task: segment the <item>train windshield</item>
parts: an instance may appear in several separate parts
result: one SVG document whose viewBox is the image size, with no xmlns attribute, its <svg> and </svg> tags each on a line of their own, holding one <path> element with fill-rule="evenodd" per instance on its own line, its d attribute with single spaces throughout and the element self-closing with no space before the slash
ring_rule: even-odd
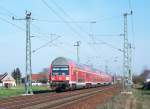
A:
<svg viewBox="0 0 150 109">
<path fill-rule="evenodd" d="M 53 67 L 52 70 L 52 75 L 69 75 L 69 67 Z"/>
</svg>

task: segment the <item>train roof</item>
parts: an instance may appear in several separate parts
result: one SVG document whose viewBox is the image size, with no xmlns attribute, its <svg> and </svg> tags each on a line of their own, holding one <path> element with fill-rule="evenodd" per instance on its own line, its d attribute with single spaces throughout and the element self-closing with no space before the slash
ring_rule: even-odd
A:
<svg viewBox="0 0 150 109">
<path fill-rule="evenodd" d="M 101 73 L 99 72 L 103 73 L 104 73 L 104 72 L 91 67 L 91 66 L 84 64 L 76 64 L 78 63 L 70 59 L 63 57 L 58 57 L 52 61 L 52 65 L 55 66 L 63 65 L 61 66 L 66 65 L 68 65 L 73 64 L 78 67 L 84 70 L 90 71 L 94 71 L 96 73 Z"/>
<path fill-rule="evenodd" d="M 57 65 L 55 66 L 60 65 L 71 65 L 69 64 L 73 62 L 73 63 L 75 62 L 71 60 L 64 57 L 58 57 L 52 61 L 52 65 Z"/>
</svg>

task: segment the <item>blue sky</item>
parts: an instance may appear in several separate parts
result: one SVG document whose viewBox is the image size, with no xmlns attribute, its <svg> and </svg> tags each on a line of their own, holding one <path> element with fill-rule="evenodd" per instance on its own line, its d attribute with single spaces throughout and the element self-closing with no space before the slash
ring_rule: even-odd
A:
<svg viewBox="0 0 150 109">
<path fill-rule="evenodd" d="M 0 38 L 1 36 L 0 45 L 0 72 L 11 72 L 14 68 L 19 67 L 23 73 L 25 70 L 25 32 L 6 22 L 1 19 L 4 19 L 24 29 L 25 29 L 25 21 L 13 21 L 10 16 L 14 16 L 18 18 L 25 18 L 25 10 L 32 11 L 32 17 L 37 20 L 32 21 L 31 26 L 31 34 L 39 37 L 32 38 L 32 50 L 34 50 L 57 36 L 50 37 L 50 34 L 56 34 L 62 36 L 57 40 L 47 46 L 32 54 L 32 63 L 33 73 L 41 71 L 44 67 L 48 67 L 53 59 L 59 56 L 62 56 L 76 60 L 76 48 L 73 46 L 75 42 L 79 40 L 81 41 L 80 50 L 80 63 L 86 63 L 91 64 L 95 67 L 104 70 L 106 62 L 108 65 L 108 70 L 111 72 L 117 71 L 120 75 L 122 71 L 122 53 L 106 45 L 101 44 L 100 40 L 108 43 L 118 48 L 122 48 L 123 42 L 123 36 L 116 36 L 123 33 L 123 12 L 130 12 L 129 0 L 45 0 L 49 5 L 55 12 L 55 13 L 45 6 L 42 0 L 1 0 L 0 5 Z M 128 18 L 128 31 L 129 41 L 135 45 L 135 49 L 133 55 L 133 72 L 140 73 L 144 67 L 150 67 L 150 50 L 149 52 L 150 32 L 149 30 L 150 26 L 150 13 L 149 15 L 150 7 L 149 8 L 150 0 L 131 0 L 131 7 L 134 13 L 132 17 L 130 15 Z M 133 18 L 134 30 L 134 36 L 133 38 L 132 25 L 132 20 Z M 66 12 L 64 13 L 56 6 L 54 2 Z M 95 34 L 93 39 L 88 34 Z M 110 36 L 102 36 L 102 34 L 110 34 Z M 93 40 L 97 42 L 100 44 L 93 44 Z M 118 62 L 114 62 L 116 56 L 117 58 Z M 92 21 L 96 21 L 96 23 L 91 24 Z M 70 16 L 71 17 L 66 16 L 65 13 Z M 68 21 L 68 24 L 63 22 Z"/>
</svg>

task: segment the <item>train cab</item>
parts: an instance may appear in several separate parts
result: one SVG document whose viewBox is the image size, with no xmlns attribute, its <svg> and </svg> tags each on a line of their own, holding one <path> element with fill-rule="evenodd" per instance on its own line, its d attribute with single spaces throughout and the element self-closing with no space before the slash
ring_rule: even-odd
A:
<svg viewBox="0 0 150 109">
<path fill-rule="evenodd" d="M 69 87 L 69 82 L 70 78 L 69 73 L 70 75 L 70 69 L 68 61 L 64 58 L 60 57 L 58 58 L 57 58 L 52 62 L 50 70 L 50 77 L 51 85 L 52 89 L 56 90 L 59 89 L 67 89 L 65 88 Z"/>
</svg>

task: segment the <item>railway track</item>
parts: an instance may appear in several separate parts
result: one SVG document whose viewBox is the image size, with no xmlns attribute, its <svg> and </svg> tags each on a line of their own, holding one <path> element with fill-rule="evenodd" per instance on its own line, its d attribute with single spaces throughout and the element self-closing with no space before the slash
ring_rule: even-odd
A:
<svg viewBox="0 0 150 109">
<path fill-rule="evenodd" d="M 87 92 L 88 93 L 83 93 L 76 95 L 67 97 L 63 97 L 65 98 L 59 100 L 53 101 L 50 103 L 45 103 L 45 106 L 40 104 L 41 105 L 39 105 L 35 107 L 27 108 L 23 108 L 26 109 L 50 109 L 48 108 L 53 109 L 61 109 L 61 107 L 66 106 L 72 103 L 82 101 L 83 103 L 83 100 L 90 98 L 90 97 L 95 95 L 101 92 L 103 92 L 107 90 L 114 89 L 112 88 L 104 88 L 106 89 L 101 89 L 93 91 Z"/>
<path fill-rule="evenodd" d="M 74 102 L 85 99 L 89 97 L 97 94 L 97 93 L 113 90 L 117 90 L 116 87 L 117 86 L 104 86 L 106 87 L 101 87 L 97 88 L 87 89 L 81 90 L 71 91 L 60 93 L 51 93 L 35 95 L 26 96 L 14 97 L 9 99 L 1 100 L 0 101 L 0 109 L 47 109 L 51 108 L 54 109 L 59 108 L 63 106 L 71 103 Z"/>
</svg>

